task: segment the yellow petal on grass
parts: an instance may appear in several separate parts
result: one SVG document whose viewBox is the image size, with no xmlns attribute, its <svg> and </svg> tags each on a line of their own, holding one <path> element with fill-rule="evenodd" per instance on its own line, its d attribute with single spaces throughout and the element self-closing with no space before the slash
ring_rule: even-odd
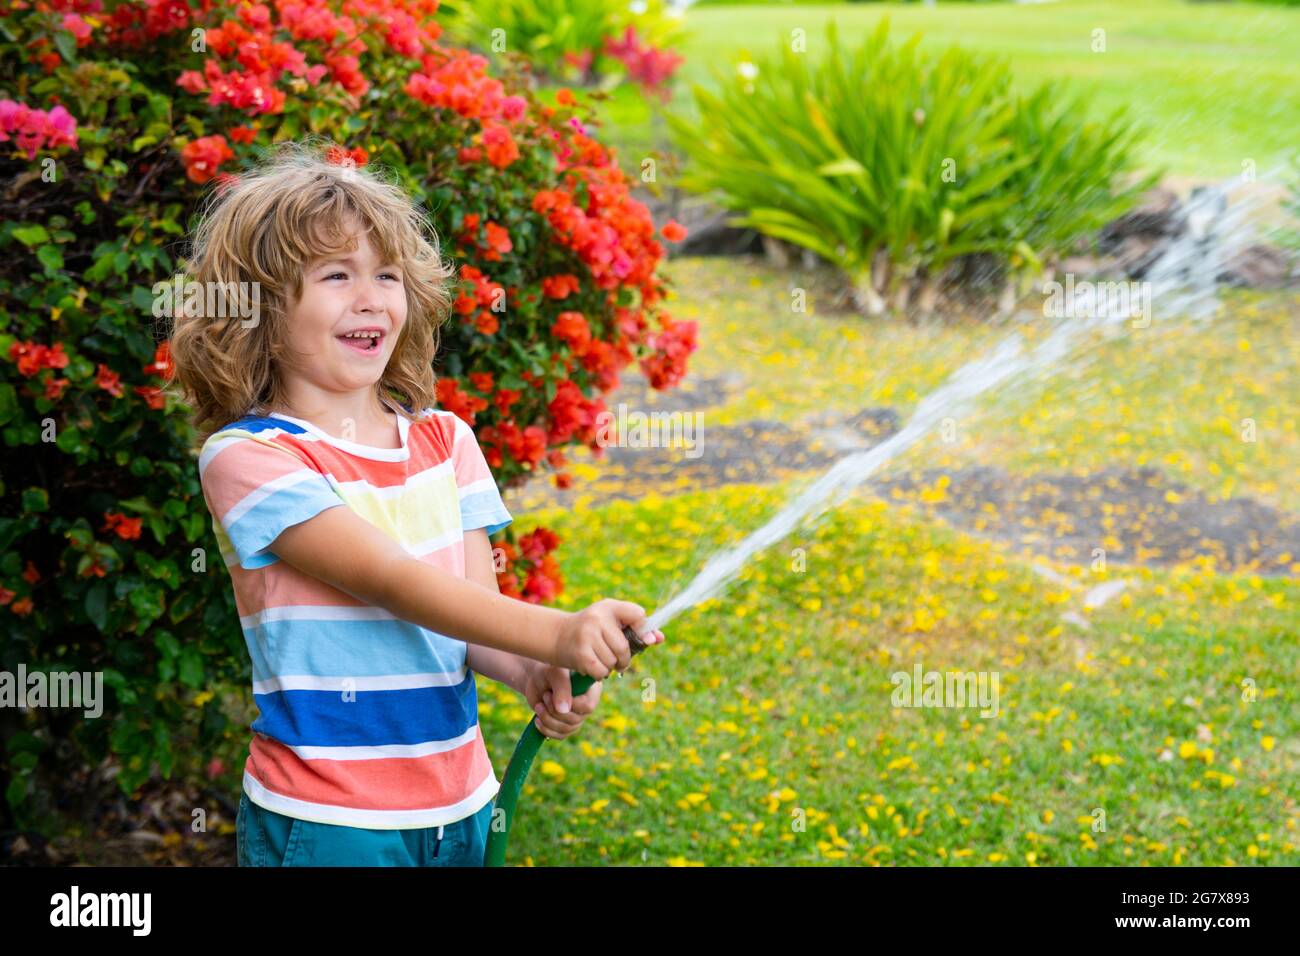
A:
<svg viewBox="0 0 1300 956">
<path fill-rule="evenodd" d="M 612 730 L 617 733 L 622 733 L 626 731 L 630 725 L 628 718 L 621 714 L 612 714 L 601 722 L 601 726 Z"/>
</svg>

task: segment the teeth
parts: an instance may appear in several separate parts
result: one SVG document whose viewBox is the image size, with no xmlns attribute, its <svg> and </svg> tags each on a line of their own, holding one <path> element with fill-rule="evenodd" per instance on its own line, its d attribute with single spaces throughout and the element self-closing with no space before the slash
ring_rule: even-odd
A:
<svg viewBox="0 0 1300 956">
<path fill-rule="evenodd" d="M 341 337 L 356 338 L 377 338 L 382 333 L 376 332 L 366 332 L 358 332 L 348 333 Z"/>
</svg>

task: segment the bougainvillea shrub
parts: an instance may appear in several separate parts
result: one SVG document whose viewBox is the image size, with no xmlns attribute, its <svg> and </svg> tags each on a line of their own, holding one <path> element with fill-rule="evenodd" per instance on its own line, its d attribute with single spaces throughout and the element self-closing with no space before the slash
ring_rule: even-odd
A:
<svg viewBox="0 0 1300 956">
<path fill-rule="evenodd" d="M 439 405 L 471 423 L 503 487 L 544 472 L 564 485 L 567 449 L 596 442 L 602 398 L 629 365 L 638 364 L 656 389 L 681 381 L 696 329 L 662 311 L 665 289 L 657 270 L 679 226 L 657 229 L 573 97 L 562 91 L 551 107 L 536 102 L 519 74 L 494 75 L 482 57 L 440 42 L 436 0 L 286 0 L 269 4 L 203 0 L 15 0 L 0 16 L 0 315 L 0 611 L 3 664 L 103 672 L 109 698 L 103 719 L 85 720 L 52 710 L 2 711 L 6 808 L 38 815 L 36 768 L 50 768 L 54 741 L 87 767 L 115 753 L 121 786 L 130 792 L 153 773 L 207 768 L 216 742 L 236 731 L 218 693 L 245 680 L 243 641 L 200 492 L 187 413 L 166 387 L 172 372 L 158 290 L 184 272 L 185 240 L 200 204 L 274 142 L 312 136 L 329 143 L 332 162 L 382 164 L 428 207 L 447 255 L 461 267 L 437 369 Z M 542 528 L 516 539 L 509 528 L 497 541 L 502 591 L 538 603 L 559 593 L 555 535 Z"/>
<path fill-rule="evenodd" d="M 624 0 L 458 0 L 450 10 L 446 28 L 461 44 L 493 57 L 525 56 L 530 69 L 548 83 L 571 82 L 608 88 L 626 79 L 637 84 L 643 93 L 667 100 L 671 78 L 684 59 L 672 49 L 681 45 L 685 37 L 680 10 L 662 0 L 643 0 L 635 5 Z"/>
</svg>

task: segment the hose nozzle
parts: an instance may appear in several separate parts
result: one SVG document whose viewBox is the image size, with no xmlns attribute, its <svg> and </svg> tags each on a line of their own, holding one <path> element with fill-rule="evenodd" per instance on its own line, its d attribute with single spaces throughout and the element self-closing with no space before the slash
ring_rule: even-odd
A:
<svg viewBox="0 0 1300 956">
<path fill-rule="evenodd" d="M 630 625 L 623 627 L 623 633 L 629 642 L 632 655 L 634 656 L 644 650 L 648 645 L 643 642 Z"/>
</svg>

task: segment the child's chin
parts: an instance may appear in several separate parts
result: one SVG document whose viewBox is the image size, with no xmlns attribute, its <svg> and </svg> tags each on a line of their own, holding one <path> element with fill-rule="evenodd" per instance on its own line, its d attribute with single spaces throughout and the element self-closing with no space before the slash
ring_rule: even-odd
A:
<svg viewBox="0 0 1300 956">
<path fill-rule="evenodd" d="M 383 367 L 376 363 L 376 368 L 372 371 L 348 370 L 336 378 L 343 390 L 357 391 L 372 388 L 379 382 L 383 374 Z"/>
</svg>

